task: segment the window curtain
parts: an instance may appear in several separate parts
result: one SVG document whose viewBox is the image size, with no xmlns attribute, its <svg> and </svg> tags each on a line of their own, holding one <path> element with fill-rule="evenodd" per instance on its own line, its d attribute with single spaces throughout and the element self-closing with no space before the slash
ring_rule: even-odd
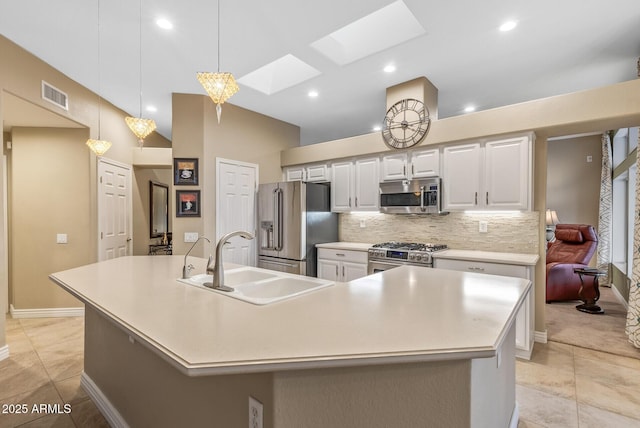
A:
<svg viewBox="0 0 640 428">
<path fill-rule="evenodd" d="M 636 167 L 636 181 L 635 198 L 636 200 L 634 222 L 634 235 L 632 277 L 629 293 L 628 310 L 626 324 L 626 333 L 629 338 L 629 342 L 633 344 L 635 347 L 640 348 L 640 150 L 637 150 Z"/>
<path fill-rule="evenodd" d="M 611 139 L 608 133 L 604 133 L 601 138 L 602 146 L 602 161 L 600 190 L 599 209 L 598 232 L 597 263 L 597 268 L 602 271 L 607 272 L 607 274 L 599 279 L 600 285 L 610 285 L 609 271 L 611 258 L 612 196 L 612 158 Z"/>
</svg>

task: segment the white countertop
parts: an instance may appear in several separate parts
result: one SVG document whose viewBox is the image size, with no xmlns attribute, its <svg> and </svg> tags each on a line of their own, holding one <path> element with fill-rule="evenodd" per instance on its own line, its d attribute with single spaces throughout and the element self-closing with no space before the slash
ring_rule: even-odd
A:
<svg viewBox="0 0 640 428">
<path fill-rule="evenodd" d="M 433 258 L 450 259 L 497 263 L 520 265 L 535 266 L 539 258 L 538 254 L 510 253 L 469 250 L 462 250 L 449 249 L 432 253 Z"/>
<path fill-rule="evenodd" d="M 409 266 L 404 266 L 346 283 L 340 283 L 302 296 L 265 306 L 258 306 L 178 282 L 184 256 L 135 256 L 114 259 L 53 274 L 49 277 L 63 288 L 103 314 L 137 340 L 146 345 L 184 373 L 190 376 L 373 364 L 477 358 L 494 356 L 531 285 L 529 280 Z M 206 260 L 190 257 L 196 273 L 204 271 Z M 226 272 L 238 265 L 225 265 Z"/>
<path fill-rule="evenodd" d="M 340 250 L 369 251 L 367 250 L 374 245 L 370 243 L 346 242 L 332 242 L 330 243 L 315 244 L 317 248 L 326 248 Z"/>
</svg>

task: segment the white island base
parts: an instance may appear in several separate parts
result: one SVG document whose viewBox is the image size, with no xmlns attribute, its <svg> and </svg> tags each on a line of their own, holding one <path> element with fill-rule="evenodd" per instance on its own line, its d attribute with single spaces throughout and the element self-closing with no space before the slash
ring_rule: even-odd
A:
<svg viewBox="0 0 640 428">
<path fill-rule="evenodd" d="M 85 357 L 82 384 L 113 427 L 204 427 L 243 428 L 249 426 L 249 396 L 263 403 L 263 428 L 387 428 L 391 427 L 504 428 L 517 426 L 518 414 L 515 399 L 515 315 L 530 291 L 531 282 L 523 279 L 406 266 L 329 287 L 279 303 L 258 306 L 177 282 L 184 261 L 182 256 L 123 257 L 50 275 L 52 280 L 85 303 Z M 196 269 L 204 269 L 207 260 L 193 259 Z"/>
<path fill-rule="evenodd" d="M 518 415 L 515 399 L 515 340 L 512 328 L 496 357 L 411 363 L 357 366 L 193 377 L 186 376 L 140 343 L 131 340 L 129 335 L 92 309 L 86 307 L 85 364 L 82 384 L 113 427 L 205 427 L 247 427 L 249 407 L 248 397 L 252 396 L 263 404 L 263 428 L 279 428 L 300 427 L 310 428 L 469 427 L 517 427 Z"/>
</svg>

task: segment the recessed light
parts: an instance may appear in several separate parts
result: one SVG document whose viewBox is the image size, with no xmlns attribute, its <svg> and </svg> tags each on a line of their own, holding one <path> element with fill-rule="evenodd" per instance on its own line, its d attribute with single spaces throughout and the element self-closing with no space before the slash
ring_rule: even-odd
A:
<svg viewBox="0 0 640 428">
<path fill-rule="evenodd" d="M 513 30 L 516 26 L 517 26 L 518 22 L 514 20 L 510 20 L 512 21 L 507 21 L 502 24 L 499 28 L 500 31 L 505 32 Z"/>
<path fill-rule="evenodd" d="M 157 112 L 157 107 L 152 105 L 148 105 L 146 108 L 146 111 L 149 112 L 153 113 Z"/>
<path fill-rule="evenodd" d="M 160 28 L 168 30 L 173 29 L 173 25 L 172 22 L 165 18 L 160 18 L 156 20 L 156 23 Z"/>
<path fill-rule="evenodd" d="M 468 106 L 464 108 L 464 112 L 468 113 L 472 112 L 476 110 L 476 107 L 472 106 Z"/>
<path fill-rule="evenodd" d="M 382 131 L 380 130 L 382 129 L 380 125 L 377 125 L 373 127 L 373 131 L 376 132 Z"/>
<path fill-rule="evenodd" d="M 312 98 L 318 97 L 319 93 L 317 91 L 313 90 L 312 90 L 308 92 L 308 96 Z"/>
<path fill-rule="evenodd" d="M 391 73 L 395 71 L 396 71 L 396 66 L 391 64 L 384 67 L 383 71 L 387 73 Z"/>
</svg>

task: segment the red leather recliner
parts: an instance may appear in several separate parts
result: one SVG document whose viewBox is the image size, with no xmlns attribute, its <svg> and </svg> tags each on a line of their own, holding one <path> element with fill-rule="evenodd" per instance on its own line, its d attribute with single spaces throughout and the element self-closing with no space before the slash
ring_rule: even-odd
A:
<svg viewBox="0 0 640 428">
<path fill-rule="evenodd" d="M 556 241 L 550 244 L 547 250 L 546 259 L 546 302 L 573 300 L 580 299 L 579 291 L 582 284 L 579 275 L 573 272 L 574 268 L 587 267 L 597 247 L 598 237 L 593 227 L 589 225 L 569 224 L 557 224 L 555 233 Z M 594 276 L 583 276 L 584 283 L 583 298 L 595 298 L 595 291 L 593 285 Z"/>
</svg>

